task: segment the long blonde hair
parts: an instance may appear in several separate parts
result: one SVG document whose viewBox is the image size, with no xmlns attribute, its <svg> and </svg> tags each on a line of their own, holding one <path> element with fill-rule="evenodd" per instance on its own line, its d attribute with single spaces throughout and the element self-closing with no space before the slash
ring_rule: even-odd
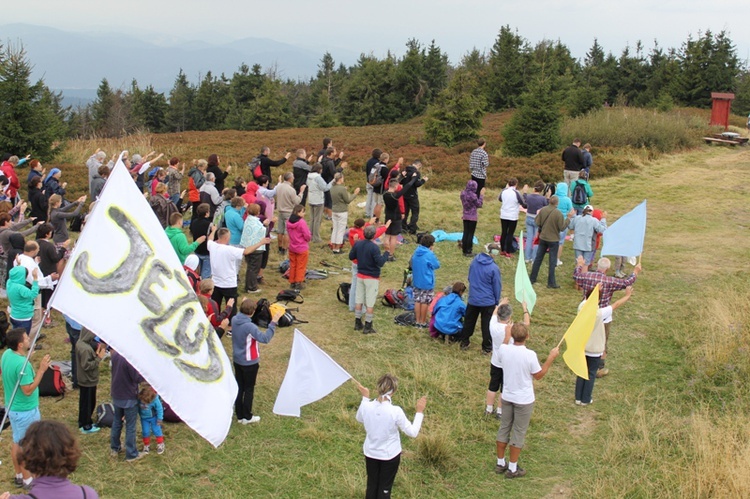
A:
<svg viewBox="0 0 750 499">
<path fill-rule="evenodd" d="M 54 194 L 49 197 L 48 203 L 48 221 L 51 217 L 52 210 L 59 208 L 62 202 L 62 198 L 59 194 Z"/>
</svg>

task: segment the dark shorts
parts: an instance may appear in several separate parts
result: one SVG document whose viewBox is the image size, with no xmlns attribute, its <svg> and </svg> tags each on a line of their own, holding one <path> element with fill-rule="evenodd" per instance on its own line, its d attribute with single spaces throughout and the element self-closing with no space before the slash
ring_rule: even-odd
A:
<svg viewBox="0 0 750 499">
<path fill-rule="evenodd" d="M 502 390 L 503 380 L 503 369 L 495 366 L 491 363 L 490 374 L 490 380 L 488 390 L 492 392 L 499 392 Z"/>
<path fill-rule="evenodd" d="M 401 234 L 402 230 L 402 220 L 400 219 L 396 221 L 392 221 L 388 228 L 387 227 L 386 234 L 389 235 L 396 236 Z"/>
</svg>

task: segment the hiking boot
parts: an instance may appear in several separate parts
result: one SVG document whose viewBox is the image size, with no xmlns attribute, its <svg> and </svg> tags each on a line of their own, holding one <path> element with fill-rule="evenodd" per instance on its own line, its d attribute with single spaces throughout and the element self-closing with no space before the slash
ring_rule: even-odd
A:
<svg viewBox="0 0 750 499">
<path fill-rule="evenodd" d="M 600 368 L 602 369 L 598 369 L 596 376 L 597 378 L 601 378 L 607 376 L 609 372 L 609 369 L 607 368 Z"/>
<path fill-rule="evenodd" d="M 19 488 L 23 487 L 24 483 L 23 482 L 23 478 L 21 477 L 14 477 L 14 485 Z"/>
<path fill-rule="evenodd" d="M 165 450 L 165 445 L 163 442 L 157 444 L 157 454 L 163 454 Z"/>
<path fill-rule="evenodd" d="M 517 468 L 515 472 L 512 472 L 508 469 L 505 473 L 505 477 L 509 479 L 518 478 L 522 477 L 526 475 L 526 470 L 522 469 L 519 465 Z"/>
<path fill-rule="evenodd" d="M 361 318 L 355 318 L 354 329 L 356 331 L 360 331 L 364 329 L 364 326 Z"/>
<path fill-rule="evenodd" d="M 363 332 L 363 334 L 373 334 L 377 332 L 373 327 L 371 322 L 365 322 Z"/>
<path fill-rule="evenodd" d="M 496 464 L 495 471 L 496 474 L 505 474 L 508 468 L 507 461 L 505 465 L 502 465 Z"/>
</svg>

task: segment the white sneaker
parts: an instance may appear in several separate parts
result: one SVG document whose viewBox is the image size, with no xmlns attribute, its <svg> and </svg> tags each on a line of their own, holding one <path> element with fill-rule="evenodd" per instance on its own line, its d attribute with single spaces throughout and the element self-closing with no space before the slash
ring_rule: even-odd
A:
<svg viewBox="0 0 750 499">
<path fill-rule="evenodd" d="M 157 444 L 157 454 L 163 454 L 165 450 L 165 445 L 163 442 Z"/>
<path fill-rule="evenodd" d="M 249 420 L 248 419 L 246 424 L 253 424 L 257 423 L 261 420 L 260 416 L 256 416 L 258 415 L 254 416 Z"/>
<path fill-rule="evenodd" d="M 238 419 L 238 424 L 242 424 L 244 425 L 248 424 L 249 420 L 242 418 L 244 419 Z"/>
<path fill-rule="evenodd" d="M 562 266 L 563 264 L 563 262 L 562 261 L 558 259 L 557 262 L 557 266 Z"/>
</svg>

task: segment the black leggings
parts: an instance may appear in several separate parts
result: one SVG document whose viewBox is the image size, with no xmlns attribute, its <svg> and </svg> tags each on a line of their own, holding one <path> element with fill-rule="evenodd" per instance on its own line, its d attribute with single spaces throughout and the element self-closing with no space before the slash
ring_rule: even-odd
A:
<svg viewBox="0 0 750 499">
<path fill-rule="evenodd" d="M 400 463 L 400 454 L 390 460 L 381 460 L 365 457 L 366 462 L 367 482 L 366 499 L 383 499 L 391 497 L 391 491 Z"/>
<path fill-rule="evenodd" d="M 472 253 L 473 245 L 473 239 L 477 225 L 477 221 L 467 220 L 463 220 L 463 229 L 462 246 L 462 250 L 464 254 L 468 254 Z"/>
<path fill-rule="evenodd" d="M 501 241 L 500 239 L 501 250 L 507 253 L 513 253 L 513 239 L 517 224 L 517 220 L 509 220 L 501 219 Z"/>
</svg>

